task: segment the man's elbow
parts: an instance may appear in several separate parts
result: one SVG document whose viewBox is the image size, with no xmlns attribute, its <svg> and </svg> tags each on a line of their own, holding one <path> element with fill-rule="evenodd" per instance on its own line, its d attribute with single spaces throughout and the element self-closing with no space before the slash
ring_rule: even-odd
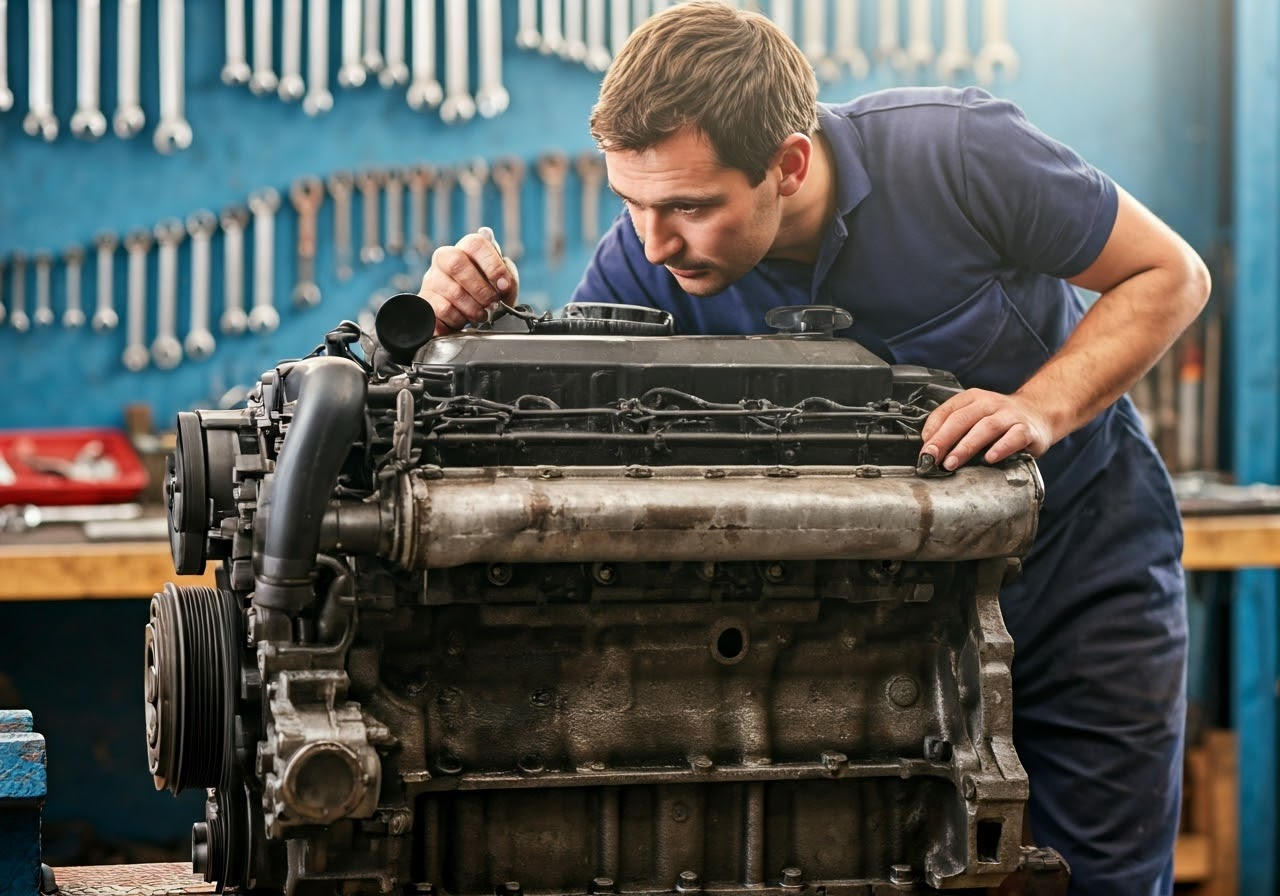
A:
<svg viewBox="0 0 1280 896">
<path fill-rule="evenodd" d="M 1201 256 L 1188 246 L 1183 254 L 1178 274 L 1180 285 L 1179 294 L 1188 313 L 1188 322 L 1198 316 L 1208 302 L 1212 287 L 1212 278 L 1207 266 Z"/>
</svg>

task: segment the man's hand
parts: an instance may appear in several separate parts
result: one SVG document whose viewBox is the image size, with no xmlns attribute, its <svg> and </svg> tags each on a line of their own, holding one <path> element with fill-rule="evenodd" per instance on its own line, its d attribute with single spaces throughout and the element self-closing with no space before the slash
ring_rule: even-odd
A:
<svg viewBox="0 0 1280 896">
<path fill-rule="evenodd" d="M 1025 398 L 977 389 L 969 389 L 947 400 L 930 414 L 922 430 L 924 446 L 921 453 L 931 455 L 945 470 L 954 471 L 984 450 L 983 459 L 986 463 L 996 463 L 1023 449 L 1035 457 L 1041 457 L 1056 440 L 1047 417 Z"/>
<path fill-rule="evenodd" d="M 419 295 L 429 301 L 436 314 L 436 336 L 461 330 L 468 322 L 475 323 L 486 320 L 488 307 L 500 301 L 514 305 L 519 281 L 486 227 L 479 232 L 466 235 L 454 246 L 442 246 L 433 253 L 431 266 L 423 277 Z"/>
</svg>

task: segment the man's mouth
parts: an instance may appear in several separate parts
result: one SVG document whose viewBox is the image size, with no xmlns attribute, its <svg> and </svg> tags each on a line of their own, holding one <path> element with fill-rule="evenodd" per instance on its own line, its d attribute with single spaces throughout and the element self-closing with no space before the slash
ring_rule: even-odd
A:
<svg viewBox="0 0 1280 896">
<path fill-rule="evenodd" d="M 672 274 L 683 279 L 694 279 L 706 273 L 708 269 L 704 267 L 685 269 L 678 268 L 668 265 L 667 268 Z"/>
</svg>

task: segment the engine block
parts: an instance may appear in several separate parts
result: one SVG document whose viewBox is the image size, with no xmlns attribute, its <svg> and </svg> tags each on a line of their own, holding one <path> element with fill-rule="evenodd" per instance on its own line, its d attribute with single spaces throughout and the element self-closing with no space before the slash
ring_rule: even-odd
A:
<svg viewBox="0 0 1280 896">
<path fill-rule="evenodd" d="M 672 337 L 652 315 L 586 309 L 555 319 L 521 315 L 526 332 L 473 332 L 432 339 L 428 305 L 408 295 L 387 302 L 371 335 L 344 323 L 311 356 L 266 371 L 243 409 L 181 413 L 167 484 L 175 568 L 189 574 L 217 561 L 217 588 L 166 587 L 153 598 L 145 639 L 148 761 L 158 789 L 208 788 L 206 816 L 193 830 L 193 866 L 221 888 L 302 894 L 364 891 L 473 896 L 548 894 L 768 893 L 825 896 L 977 889 L 1020 878 L 1055 893 L 1066 872 L 1055 853 L 1021 846 L 1028 781 L 1011 742 L 1010 643 L 997 598 L 1034 536 L 1043 486 L 1029 457 L 937 476 L 916 468 L 920 428 L 930 409 L 959 388 L 947 373 L 887 364 L 822 323 L 823 308 L 789 312 L 790 331 L 762 337 Z"/>
</svg>

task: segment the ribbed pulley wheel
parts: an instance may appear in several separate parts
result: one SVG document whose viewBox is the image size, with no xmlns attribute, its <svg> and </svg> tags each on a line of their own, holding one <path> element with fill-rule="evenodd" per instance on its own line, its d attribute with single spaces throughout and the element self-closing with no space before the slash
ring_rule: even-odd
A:
<svg viewBox="0 0 1280 896">
<path fill-rule="evenodd" d="M 218 893 L 241 887 L 247 882 L 253 842 L 249 795 L 243 783 L 209 791 L 206 803 L 205 821 L 194 824 L 192 832 L 192 871 L 202 875 L 206 881 L 218 884 Z"/>
<path fill-rule="evenodd" d="M 174 794 L 191 787 L 217 787 L 229 778 L 233 756 L 234 703 L 239 671 L 239 646 L 243 641 L 242 614 L 233 593 L 205 587 L 180 587 L 168 582 L 162 592 L 153 595 L 145 638 L 145 710 L 149 767 L 157 789 L 169 788 Z"/>
</svg>

